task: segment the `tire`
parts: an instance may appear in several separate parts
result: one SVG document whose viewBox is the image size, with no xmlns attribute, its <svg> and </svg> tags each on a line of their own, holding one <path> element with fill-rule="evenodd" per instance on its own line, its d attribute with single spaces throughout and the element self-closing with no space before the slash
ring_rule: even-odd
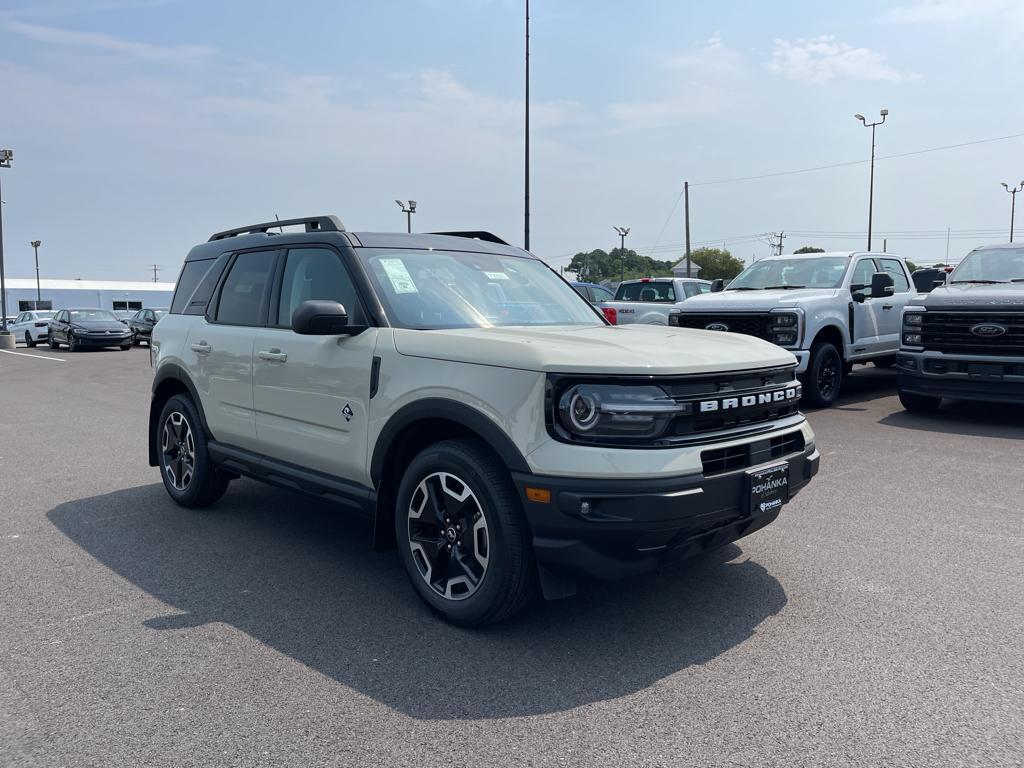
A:
<svg viewBox="0 0 1024 768">
<path fill-rule="evenodd" d="M 48 345 L 50 350 L 59 350 L 59 344 L 54 338 L 52 334 L 48 338 Z"/>
<path fill-rule="evenodd" d="M 532 596 L 535 580 L 532 546 L 525 515 L 506 467 L 483 442 L 472 438 L 442 441 L 423 450 L 408 466 L 399 486 L 395 514 L 396 534 L 401 560 L 414 589 L 429 606 L 452 623 L 468 627 L 497 623 L 523 608 Z M 458 568 L 457 575 L 450 576 L 449 567 Z M 434 578 L 442 567 L 443 577 Z"/>
<path fill-rule="evenodd" d="M 210 457 L 207 445 L 209 440 L 195 406 L 189 397 L 179 394 L 170 398 L 164 406 L 155 428 L 161 477 L 168 493 L 178 505 L 189 508 L 199 508 L 209 506 L 221 498 L 227 489 L 230 478 L 217 470 Z"/>
<path fill-rule="evenodd" d="M 941 403 L 941 398 L 907 392 L 900 390 L 898 393 L 901 403 L 907 412 L 933 412 L 938 409 Z"/>
<path fill-rule="evenodd" d="M 881 368 L 887 369 L 892 367 L 895 363 L 895 357 L 891 356 L 890 357 L 878 358 L 873 361 L 875 366 Z"/>
<path fill-rule="evenodd" d="M 134 346 L 140 346 L 140 340 L 137 335 L 138 334 L 133 333 L 131 341 L 131 345 Z"/>
<path fill-rule="evenodd" d="M 25 331 L 25 343 L 28 348 L 34 348 L 37 344 L 32 338 L 29 331 Z"/>
<path fill-rule="evenodd" d="M 845 371 L 844 362 L 837 348 L 829 342 L 819 342 L 813 345 L 809 359 L 807 371 L 803 378 L 803 399 L 810 407 L 823 408 L 830 407 L 839 396 Z"/>
<path fill-rule="evenodd" d="M 131 350 L 133 345 L 129 343 L 130 344 L 122 344 L 119 348 L 123 351 L 129 351 Z"/>
<path fill-rule="evenodd" d="M 69 331 L 67 335 L 67 344 L 69 352 L 77 352 L 80 348 L 76 342 L 73 333 Z"/>
</svg>

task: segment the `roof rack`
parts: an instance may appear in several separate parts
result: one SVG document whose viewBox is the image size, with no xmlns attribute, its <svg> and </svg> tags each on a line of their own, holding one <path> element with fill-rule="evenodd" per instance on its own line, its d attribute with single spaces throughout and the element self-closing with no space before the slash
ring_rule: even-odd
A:
<svg viewBox="0 0 1024 768">
<path fill-rule="evenodd" d="M 270 229 L 294 225 L 304 225 L 306 232 L 316 232 L 325 231 L 344 232 L 345 228 L 341 221 L 334 215 L 326 215 L 273 221 L 231 229 L 215 233 L 210 237 L 208 242 L 224 239 L 244 234 L 257 233 L 267 234 Z"/>
<path fill-rule="evenodd" d="M 476 239 L 502 245 L 508 245 L 510 244 L 492 233 L 484 231 L 451 231 L 447 232 L 433 232 L 428 234 L 449 236 Z"/>
</svg>

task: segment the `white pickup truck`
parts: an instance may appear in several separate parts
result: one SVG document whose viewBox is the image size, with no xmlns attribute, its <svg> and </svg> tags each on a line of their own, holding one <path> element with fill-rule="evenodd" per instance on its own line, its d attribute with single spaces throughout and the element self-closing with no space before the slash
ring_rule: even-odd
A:
<svg viewBox="0 0 1024 768">
<path fill-rule="evenodd" d="M 695 297 L 673 312 L 669 325 L 737 333 L 761 337 L 791 351 L 797 358 L 806 403 L 815 407 L 827 407 L 837 399 L 844 375 L 856 364 L 871 362 L 884 367 L 892 366 L 900 346 L 901 318 L 903 310 L 917 294 L 904 259 L 889 253 L 836 252 L 769 257 L 751 264 L 724 288 L 718 281 L 709 295 Z"/>
<path fill-rule="evenodd" d="M 692 278 L 645 278 L 623 281 L 617 288 L 614 299 L 602 303 L 607 318 L 617 325 L 637 324 L 667 325 L 669 316 L 672 310 L 678 308 L 683 301 L 711 290 L 711 282 Z"/>
</svg>

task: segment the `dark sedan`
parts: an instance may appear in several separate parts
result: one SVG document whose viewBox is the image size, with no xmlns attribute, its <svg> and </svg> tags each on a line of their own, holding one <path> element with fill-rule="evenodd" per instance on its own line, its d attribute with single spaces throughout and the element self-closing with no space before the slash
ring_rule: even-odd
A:
<svg viewBox="0 0 1024 768">
<path fill-rule="evenodd" d="M 91 309 L 62 309 L 51 319 L 49 327 L 49 347 L 56 350 L 61 344 L 66 344 L 71 352 L 87 347 L 96 348 L 118 346 L 123 350 L 130 350 L 132 340 L 132 331 L 109 310 Z"/>
<path fill-rule="evenodd" d="M 151 338 L 153 328 L 158 321 L 166 314 L 168 308 L 148 308 L 137 311 L 128 321 L 128 325 L 133 334 L 133 343 L 138 344 L 144 341 L 149 343 Z"/>
</svg>

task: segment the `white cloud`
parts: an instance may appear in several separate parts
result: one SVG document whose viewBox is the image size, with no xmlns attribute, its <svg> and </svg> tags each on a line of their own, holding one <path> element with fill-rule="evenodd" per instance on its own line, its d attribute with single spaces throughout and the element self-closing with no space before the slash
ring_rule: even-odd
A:
<svg viewBox="0 0 1024 768">
<path fill-rule="evenodd" d="M 201 62 L 216 56 L 219 52 L 216 48 L 202 45 L 163 45 L 128 41 L 100 33 L 79 31 L 16 21 L 12 21 L 5 24 L 6 29 L 36 42 L 57 46 L 77 48 L 130 57 L 136 59 L 161 63 L 186 63 Z"/>
<path fill-rule="evenodd" d="M 868 48 L 856 47 L 835 40 L 834 36 L 826 35 L 813 38 L 790 41 L 779 39 L 775 40 L 771 61 L 767 65 L 769 70 L 788 79 L 815 84 L 824 84 L 838 78 L 899 83 L 919 79 L 920 75 L 901 71 L 888 64 L 885 55 Z"/>
</svg>

